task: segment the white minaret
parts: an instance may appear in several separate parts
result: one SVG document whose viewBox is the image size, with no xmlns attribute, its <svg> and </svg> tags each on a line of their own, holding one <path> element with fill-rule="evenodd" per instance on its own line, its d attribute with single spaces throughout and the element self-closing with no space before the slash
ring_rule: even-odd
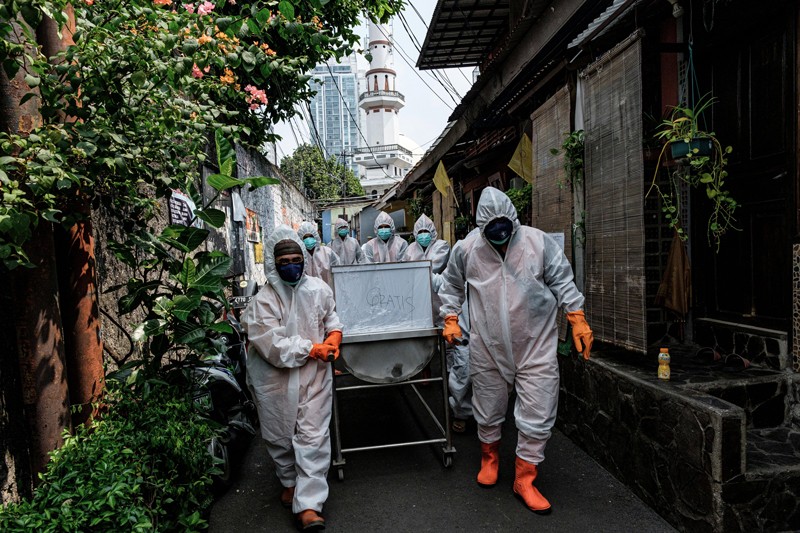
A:
<svg viewBox="0 0 800 533">
<path fill-rule="evenodd" d="M 370 66 L 365 75 L 366 91 L 359 96 L 359 106 L 366 113 L 366 146 L 359 147 L 355 152 L 355 162 L 364 167 L 361 181 L 367 195 L 380 196 L 390 187 L 401 180 L 413 163 L 411 150 L 399 144 L 398 123 L 398 114 L 405 104 L 404 96 L 397 89 L 396 76 L 393 59 L 392 28 L 391 24 L 376 24 L 370 21 L 368 25 L 369 31 L 369 42 L 367 51 L 371 57 Z"/>
</svg>

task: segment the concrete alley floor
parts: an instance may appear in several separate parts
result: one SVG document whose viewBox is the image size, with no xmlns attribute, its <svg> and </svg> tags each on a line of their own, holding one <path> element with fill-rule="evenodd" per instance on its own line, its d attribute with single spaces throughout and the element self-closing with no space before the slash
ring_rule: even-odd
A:
<svg viewBox="0 0 800 533">
<path fill-rule="evenodd" d="M 475 481 L 480 460 L 478 442 L 473 421 L 465 434 L 453 434 L 453 444 L 457 450 L 451 469 L 443 466 L 440 446 L 422 445 L 345 454 L 344 481 L 339 482 L 336 469 L 329 472 L 330 495 L 324 510 L 328 531 L 337 532 L 458 532 L 554 531 L 577 532 L 666 532 L 675 530 L 571 441 L 556 431 L 548 444 L 537 485 L 554 507 L 549 516 L 540 516 L 528 511 L 512 494 L 516 434 L 510 410 L 504 429 L 499 483 L 492 489 L 480 488 Z M 281 488 L 262 440 L 258 436 L 249 448 L 234 484 L 213 506 L 210 518 L 210 532 L 295 532 L 291 512 L 280 505 L 278 498 Z M 343 418 L 341 429 L 344 448 L 423 439 L 417 417 L 419 405 L 399 388 L 339 394 L 339 403 Z M 438 388 L 420 387 L 431 399 Z"/>
</svg>

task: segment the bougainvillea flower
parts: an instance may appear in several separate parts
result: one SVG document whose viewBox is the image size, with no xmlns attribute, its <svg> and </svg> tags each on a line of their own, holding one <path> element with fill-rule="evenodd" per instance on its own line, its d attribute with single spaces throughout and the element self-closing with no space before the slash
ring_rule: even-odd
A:
<svg viewBox="0 0 800 533">
<path fill-rule="evenodd" d="M 197 14 L 202 15 L 210 14 L 214 9 L 216 5 L 211 2 L 205 1 L 197 7 Z"/>
</svg>

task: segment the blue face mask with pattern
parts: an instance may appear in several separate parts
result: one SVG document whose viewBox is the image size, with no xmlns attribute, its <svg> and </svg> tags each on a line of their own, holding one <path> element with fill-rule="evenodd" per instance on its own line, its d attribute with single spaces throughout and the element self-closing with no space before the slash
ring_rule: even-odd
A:
<svg viewBox="0 0 800 533">
<path fill-rule="evenodd" d="M 348 236 L 349 232 L 350 231 L 346 228 L 342 228 L 338 230 L 338 234 L 340 237 L 344 237 Z"/>
<path fill-rule="evenodd" d="M 484 234 L 491 243 L 495 245 L 502 245 L 509 241 L 513 228 L 513 223 L 508 218 L 502 217 L 492 221 L 484 227 Z"/>
<path fill-rule="evenodd" d="M 379 228 L 377 232 L 378 236 L 378 237 L 384 241 L 388 240 L 392 235 L 392 231 L 391 228 Z"/>
<path fill-rule="evenodd" d="M 426 248 L 430 245 L 432 238 L 431 233 L 427 232 L 421 232 L 417 234 L 416 241 L 421 247 Z"/>
<path fill-rule="evenodd" d="M 291 263 L 284 265 L 276 265 L 276 269 L 282 281 L 288 285 L 293 286 L 298 283 L 302 276 L 304 267 L 304 262 L 298 263 Z"/>
<path fill-rule="evenodd" d="M 303 239 L 305 246 L 308 250 L 311 250 L 316 246 L 317 242 L 315 238 L 312 237 L 308 237 Z"/>
</svg>

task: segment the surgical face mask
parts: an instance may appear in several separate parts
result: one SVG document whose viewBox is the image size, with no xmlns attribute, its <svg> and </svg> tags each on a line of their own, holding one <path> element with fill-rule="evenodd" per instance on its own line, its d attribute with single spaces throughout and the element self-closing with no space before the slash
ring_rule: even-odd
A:
<svg viewBox="0 0 800 533">
<path fill-rule="evenodd" d="M 308 237 L 303 239 L 305 246 L 308 250 L 311 250 L 316 246 L 317 242 L 315 238 L 312 237 Z"/>
<path fill-rule="evenodd" d="M 384 241 L 388 240 L 392 235 L 392 231 L 391 228 L 379 228 L 377 232 L 378 236 L 378 237 Z"/>
<path fill-rule="evenodd" d="M 424 248 L 427 248 L 431 242 L 432 238 L 431 233 L 427 232 L 421 232 L 417 234 L 416 240 L 419 245 Z"/>
<path fill-rule="evenodd" d="M 281 265 L 276 264 L 276 269 L 282 281 L 283 281 L 288 285 L 293 286 L 297 284 L 302 276 L 303 272 L 304 264 L 302 261 L 298 263 L 281 264 Z"/>
<path fill-rule="evenodd" d="M 509 241 L 513 227 L 513 223 L 508 218 L 502 217 L 492 221 L 484 227 L 484 234 L 491 243 L 497 245 L 503 245 Z"/>
<path fill-rule="evenodd" d="M 338 230 L 338 234 L 340 237 L 344 237 L 348 236 L 349 232 L 350 231 L 346 228 L 341 228 Z"/>
</svg>

